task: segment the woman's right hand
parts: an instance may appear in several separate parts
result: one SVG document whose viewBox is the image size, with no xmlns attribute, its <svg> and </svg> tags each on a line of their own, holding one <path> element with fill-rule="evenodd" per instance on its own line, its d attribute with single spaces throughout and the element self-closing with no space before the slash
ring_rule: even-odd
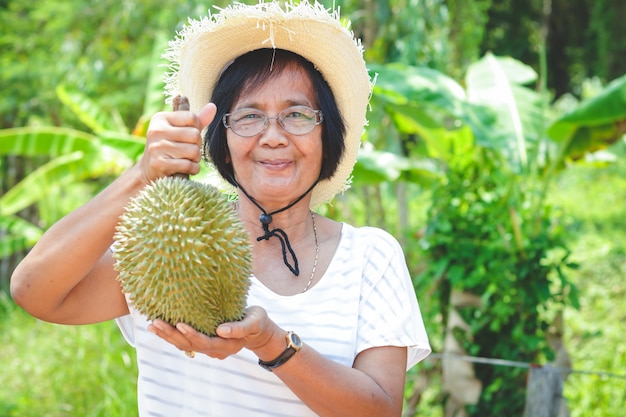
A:
<svg viewBox="0 0 626 417">
<path fill-rule="evenodd" d="M 63 218 L 50 228 L 13 272 L 11 283 L 11 292 L 14 300 L 33 316 L 47 321 L 70 324 L 85 324 L 108 320 L 128 313 L 128 308 L 113 266 L 114 262 L 109 250 L 119 218 L 131 198 L 146 185 L 157 178 L 179 173 L 194 174 L 198 172 L 201 155 L 201 131 L 215 118 L 216 108 L 214 104 L 208 104 L 197 114 L 190 111 L 165 112 L 155 115 L 150 123 L 145 151 L 139 162 L 88 202 Z"/>
<path fill-rule="evenodd" d="M 161 112 L 154 115 L 151 120 L 147 131 L 146 144 L 145 150 L 137 166 L 141 170 L 143 183 L 147 184 L 158 178 L 173 175 L 178 173 L 191 175 L 199 173 L 200 167 L 202 143 L 201 131 L 214 119 L 216 112 L 216 106 L 212 103 L 208 103 L 196 114 L 190 111 L 183 111 Z"/>
</svg>

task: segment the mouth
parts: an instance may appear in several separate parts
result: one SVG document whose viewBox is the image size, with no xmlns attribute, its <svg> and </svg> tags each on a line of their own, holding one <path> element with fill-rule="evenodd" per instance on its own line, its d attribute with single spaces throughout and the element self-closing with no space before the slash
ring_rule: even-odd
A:
<svg viewBox="0 0 626 417">
<path fill-rule="evenodd" d="M 288 160 L 266 160 L 258 162 L 264 167 L 270 169 L 277 170 L 286 168 L 292 165 L 292 161 Z"/>
</svg>

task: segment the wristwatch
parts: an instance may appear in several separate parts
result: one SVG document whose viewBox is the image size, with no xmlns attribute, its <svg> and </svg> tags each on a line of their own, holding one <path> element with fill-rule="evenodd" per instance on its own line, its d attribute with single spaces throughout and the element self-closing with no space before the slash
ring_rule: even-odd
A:
<svg viewBox="0 0 626 417">
<path fill-rule="evenodd" d="M 299 336 L 295 333 L 291 331 L 288 331 L 285 337 L 287 344 L 287 348 L 277 357 L 273 360 L 269 361 L 263 361 L 259 359 L 258 363 L 260 366 L 269 371 L 271 371 L 276 368 L 277 368 L 285 363 L 300 350 L 302 346 L 302 342 Z"/>
</svg>

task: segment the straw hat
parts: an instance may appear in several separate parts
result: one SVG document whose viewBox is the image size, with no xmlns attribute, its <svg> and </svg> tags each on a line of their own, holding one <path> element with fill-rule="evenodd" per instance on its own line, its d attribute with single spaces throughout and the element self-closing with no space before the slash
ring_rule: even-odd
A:
<svg viewBox="0 0 626 417">
<path fill-rule="evenodd" d="M 164 56 L 170 63 L 165 90 L 169 102 L 178 94 L 188 96 L 192 110 L 197 112 L 209 101 L 218 78 L 227 65 L 239 56 L 254 50 L 271 47 L 291 51 L 311 61 L 324 77 L 332 90 L 346 125 L 345 152 L 334 176 L 317 184 L 313 191 L 310 207 L 314 207 L 330 201 L 336 195 L 349 187 L 351 173 L 355 163 L 362 133 L 366 122 L 366 114 L 372 86 L 363 58 L 363 47 L 348 28 L 342 25 L 338 11 L 328 11 L 322 4 L 303 1 L 296 5 L 289 1 L 283 9 L 277 1 L 252 5 L 235 4 L 199 20 L 190 19 L 188 23 L 171 43 Z"/>
</svg>

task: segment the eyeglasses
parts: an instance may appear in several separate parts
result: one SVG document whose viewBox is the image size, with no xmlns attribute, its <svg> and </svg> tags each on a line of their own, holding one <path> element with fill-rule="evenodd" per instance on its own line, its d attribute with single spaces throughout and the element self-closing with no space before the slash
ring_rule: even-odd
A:
<svg viewBox="0 0 626 417">
<path fill-rule="evenodd" d="M 225 127 L 230 129 L 236 134 L 243 137 L 252 137 L 257 135 L 267 128 L 270 119 L 276 119 L 280 126 L 289 133 L 296 135 L 304 135 L 311 132 L 316 126 L 322 123 L 323 117 L 321 110 L 315 110 L 306 106 L 292 106 L 282 111 L 276 116 L 270 117 L 260 110 L 251 108 L 246 108 L 240 109 L 234 112 L 225 114 L 222 120 Z"/>
</svg>

